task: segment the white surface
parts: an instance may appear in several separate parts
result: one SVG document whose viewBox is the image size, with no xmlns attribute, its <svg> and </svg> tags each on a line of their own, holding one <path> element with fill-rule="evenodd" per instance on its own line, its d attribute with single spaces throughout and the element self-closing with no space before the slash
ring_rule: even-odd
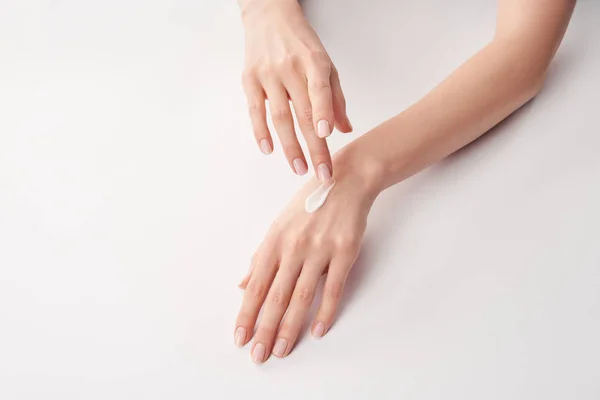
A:
<svg viewBox="0 0 600 400">
<path fill-rule="evenodd" d="M 169 0 L 2 0 L 0 8 L 0 399 L 204 399 L 235 398 L 286 399 L 600 399 L 600 208 L 600 121 L 598 116 L 600 85 L 600 2 L 581 1 L 542 94 L 510 120 L 471 147 L 382 195 L 373 209 L 362 255 L 352 273 L 341 316 L 325 339 L 304 338 L 289 358 L 253 366 L 247 350 L 233 347 L 233 322 L 242 296 L 236 286 L 268 225 L 302 182 L 288 171 L 279 148 L 271 158 L 261 155 L 251 136 L 239 79 L 243 58 L 243 33 L 234 1 Z M 493 35 L 495 0 L 411 1 L 314 0 L 306 2 L 307 11 L 339 68 L 356 132 L 363 132 L 417 100 Z M 352 138 L 334 134 L 331 144 L 336 149 Z M 221 191 L 220 199 L 206 194 Z"/>
</svg>

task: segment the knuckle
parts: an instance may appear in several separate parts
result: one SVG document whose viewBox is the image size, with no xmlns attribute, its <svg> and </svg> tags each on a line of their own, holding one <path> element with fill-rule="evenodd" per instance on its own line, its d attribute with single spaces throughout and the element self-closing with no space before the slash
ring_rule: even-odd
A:
<svg viewBox="0 0 600 400">
<path fill-rule="evenodd" d="M 327 246 L 327 240 L 323 234 L 313 234 L 311 237 L 311 247 L 313 251 L 318 252 L 323 249 Z"/>
<path fill-rule="evenodd" d="M 286 247 L 289 252 L 296 252 L 301 250 L 305 248 L 307 244 L 308 238 L 304 235 L 298 234 L 290 236 L 286 240 Z"/>
<path fill-rule="evenodd" d="M 343 282 L 339 281 L 335 281 L 329 283 L 324 293 L 325 296 L 329 299 L 333 301 L 337 301 L 341 298 L 343 291 Z"/>
<path fill-rule="evenodd" d="M 338 235 L 335 239 L 335 244 L 336 248 L 341 250 L 345 252 L 349 252 L 354 251 L 359 247 L 360 243 L 360 238 L 355 235 L 345 234 L 342 235 Z"/>
<path fill-rule="evenodd" d="M 321 50 L 314 50 L 309 53 L 308 57 L 312 64 L 321 67 L 327 66 L 328 70 L 330 69 L 330 65 L 329 58 L 326 52 L 325 52 Z"/>
<path fill-rule="evenodd" d="M 272 111 L 272 117 L 274 121 L 278 121 L 279 122 L 284 121 L 289 119 L 291 115 L 290 112 L 289 108 L 283 107 L 275 107 Z"/>
<path fill-rule="evenodd" d="M 316 79 L 312 81 L 311 80 L 310 87 L 315 90 L 319 90 L 330 89 L 331 85 L 329 80 L 321 79 Z"/>
<path fill-rule="evenodd" d="M 295 69 L 295 68 L 298 63 L 298 56 L 295 54 L 286 54 L 278 63 L 278 68 L 283 71 L 286 72 L 290 71 Z"/>
<path fill-rule="evenodd" d="M 300 287 L 296 290 L 295 299 L 298 303 L 304 307 L 308 307 L 312 303 L 313 297 L 313 291 L 308 288 L 303 286 L 304 287 Z"/>
<path fill-rule="evenodd" d="M 259 116 L 261 112 L 261 105 L 257 103 L 249 103 L 248 106 L 248 111 L 251 116 Z"/>
<path fill-rule="evenodd" d="M 303 110 L 298 116 L 299 118 L 301 123 L 312 126 L 313 122 L 313 115 L 312 110 L 308 109 L 307 110 Z"/>
<path fill-rule="evenodd" d="M 256 300 L 262 299 L 265 294 L 266 289 L 266 285 L 262 282 L 257 280 L 251 280 L 248 284 L 246 291 L 250 297 Z"/>
<path fill-rule="evenodd" d="M 256 75 L 257 75 L 263 78 L 271 76 L 275 71 L 275 66 L 269 63 L 265 63 L 255 68 Z"/>
<path fill-rule="evenodd" d="M 270 292 L 268 297 L 268 301 L 272 304 L 278 306 L 283 306 L 285 302 L 285 295 L 282 289 L 278 287 L 276 288 L 272 288 Z"/>
</svg>

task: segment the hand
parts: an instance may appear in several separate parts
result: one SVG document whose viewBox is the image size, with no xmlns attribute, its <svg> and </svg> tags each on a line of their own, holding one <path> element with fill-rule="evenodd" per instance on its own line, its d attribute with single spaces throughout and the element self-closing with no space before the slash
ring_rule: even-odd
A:
<svg viewBox="0 0 600 400">
<path fill-rule="evenodd" d="M 242 305 L 237 318 L 234 338 L 236 345 L 243 346 L 250 340 L 261 308 L 263 312 L 254 338 L 251 355 L 254 362 L 263 363 L 271 352 L 278 357 L 286 357 L 295 344 L 314 297 L 321 275 L 327 272 L 322 301 L 311 330 L 314 336 L 320 337 L 327 333 L 333 322 L 335 313 L 349 272 L 358 254 L 366 224 L 367 216 L 378 192 L 367 178 L 354 175 L 354 163 L 336 162 L 336 184 L 322 208 L 309 215 L 304 208 L 305 199 L 320 183 L 315 179 L 309 182 L 295 197 L 291 203 L 274 223 L 253 258 L 250 272 L 239 285 L 245 291 Z"/>
<path fill-rule="evenodd" d="M 307 163 L 297 138 L 289 102 L 291 100 L 296 118 L 309 149 L 313 166 L 320 180 L 327 180 L 332 174 L 331 156 L 325 139 L 331 132 L 334 126 L 341 132 L 349 132 L 353 129 L 346 115 L 346 106 L 337 71 L 317 35 L 305 18 L 297 0 L 247 0 L 241 2 L 246 33 L 246 58 L 242 82 L 248 102 L 249 111 L 255 137 L 260 148 L 266 155 L 273 151 L 273 141 L 267 125 L 265 102 L 268 98 L 273 123 L 290 166 L 297 175 L 304 175 L 307 171 Z"/>
</svg>

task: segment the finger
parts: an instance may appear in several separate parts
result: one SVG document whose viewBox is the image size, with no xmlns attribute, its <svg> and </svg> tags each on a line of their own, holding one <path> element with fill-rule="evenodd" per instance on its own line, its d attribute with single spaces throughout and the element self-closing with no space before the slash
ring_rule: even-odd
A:
<svg viewBox="0 0 600 400">
<path fill-rule="evenodd" d="M 285 264 L 283 263 L 277 274 L 266 298 L 260 323 L 254 338 L 253 345 L 251 353 L 252 359 L 255 363 L 262 363 L 267 359 L 273 348 L 273 342 L 281 321 L 288 306 L 294 286 L 300 272 L 301 263 L 291 263 Z"/>
<path fill-rule="evenodd" d="M 323 264 L 307 264 L 303 267 L 295 286 L 287 312 L 279 330 L 275 346 L 272 353 L 278 357 L 285 357 L 290 353 L 297 340 L 314 298 L 317 287 L 322 274 L 323 268 Z"/>
<path fill-rule="evenodd" d="M 321 181 L 326 181 L 330 179 L 332 174 L 332 164 L 330 152 L 328 148 L 326 140 L 318 137 L 315 133 L 314 129 L 311 104 L 306 87 L 306 83 L 299 76 L 289 78 L 287 85 L 300 128 L 309 149 L 312 164 L 315 172 Z"/>
<path fill-rule="evenodd" d="M 309 96 L 312 107 L 313 119 L 313 123 L 318 137 L 324 138 L 330 135 L 334 126 L 334 119 L 333 98 L 330 77 L 331 67 L 329 63 L 321 62 L 308 69 L 307 73 L 308 89 Z"/>
<path fill-rule="evenodd" d="M 242 280 L 238 285 L 238 288 L 245 290 L 251 277 L 251 272 L 248 272 L 248 273 Z"/>
<path fill-rule="evenodd" d="M 259 253 L 255 253 L 252 258 L 249 269 L 246 275 L 238 285 L 238 288 L 245 290 L 250 279 L 252 275 L 252 273 L 256 264 L 256 261 Z"/>
<path fill-rule="evenodd" d="M 265 94 L 259 81 L 253 76 L 245 74 L 243 77 L 243 86 L 247 99 L 249 113 L 254 133 L 255 139 L 261 151 L 265 154 L 271 154 L 273 150 L 273 145 L 271 136 L 267 124 L 266 117 Z"/>
<path fill-rule="evenodd" d="M 330 263 L 328 272 L 325 281 L 322 300 L 320 307 L 312 327 L 312 334 L 317 337 L 322 337 L 328 331 L 332 324 L 335 316 L 335 313 L 342 295 L 346 279 L 353 263 L 354 259 L 350 261 L 346 255 L 345 257 L 335 259 Z"/>
<path fill-rule="evenodd" d="M 250 279 L 247 285 L 241 307 L 236 320 L 236 327 L 234 335 L 235 344 L 239 347 L 243 346 L 248 342 L 252 335 L 259 313 L 276 271 L 276 263 L 270 257 L 263 260 L 258 261 Z"/>
<path fill-rule="evenodd" d="M 335 121 L 335 126 L 339 131 L 343 133 L 347 133 L 352 132 L 353 128 L 351 124 L 347 115 L 346 108 L 346 101 L 344 96 L 339 78 L 339 74 L 337 69 L 333 68 L 331 76 L 331 81 L 333 101 L 333 105 Z"/>
<path fill-rule="evenodd" d="M 294 127 L 293 119 L 290 108 L 288 98 L 288 94 L 282 84 L 273 82 L 265 86 L 274 127 L 277 132 L 285 154 L 290 166 L 295 173 L 299 175 L 304 175 L 307 171 L 307 165 L 300 145 L 297 139 Z"/>
</svg>

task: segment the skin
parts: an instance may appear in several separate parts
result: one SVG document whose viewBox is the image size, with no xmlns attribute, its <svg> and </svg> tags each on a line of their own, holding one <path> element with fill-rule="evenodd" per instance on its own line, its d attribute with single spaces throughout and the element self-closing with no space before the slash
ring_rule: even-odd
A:
<svg viewBox="0 0 600 400">
<path fill-rule="evenodd" d="M 287 357 L 296 342 L 322 274 L 326 273 L 323 298 L 311 329 L 314 336 L 321 337 L 331 329 L 346 279 L 359 251 L 369 211 L 379 193 L 449 155 L 476 139 L 538 94 L 544 82 L 547 69 L 564 35 L 576 0 L 499 0 L 496 34 L 491 41 L 418 102 L 359 138 L 337 153 L 333 159 L 335 187 L 322 209 L 311 215 L 304 211 L 304 198 L 320 184 L 317 179 L 311 180 L 296 196 L 274 223 L 253 258 L 251 270 L 239 286 L 245 290 L 234 333 L 235 344 L 242 347 L 252 339 L 251 355 L 254 362 L 263 363 L 272 353 L 280 357 Z M 275 7 L 288 5 L 288 0 L 252 0 L 243 2 L 242 9 L 263 6 Z M 257 325 L 257 315 L 262 308 L 262 317 Z"/>
<path fill-rule="evenodd" d="M 307 162 L 296 135 L 290 102 L 291 101 L 301 132 L 308 146 L 314 170 L 321 181 L 331 178 L 332 170 L 331 155 L 324 138 L 330 135 L 334 126 L 341 132 L 347 133 L 353 130 L 346 114 L 346 105 L 339 78 L 338 72 L 317 35 L 305 18 L 297 0 L 264 0 L 254 1 L 240 0 L 246 35 L 246 51 L 245 64 L 242 80 L 254 133 L 257 144 L 263 153 L 270 154 L 273 150 L 273 140 L 267 124 L 265 100 L 267 99 L 273 124 L 278 135 L 290 167 L 298 176 L 307 173 Z"/>
</svg>

